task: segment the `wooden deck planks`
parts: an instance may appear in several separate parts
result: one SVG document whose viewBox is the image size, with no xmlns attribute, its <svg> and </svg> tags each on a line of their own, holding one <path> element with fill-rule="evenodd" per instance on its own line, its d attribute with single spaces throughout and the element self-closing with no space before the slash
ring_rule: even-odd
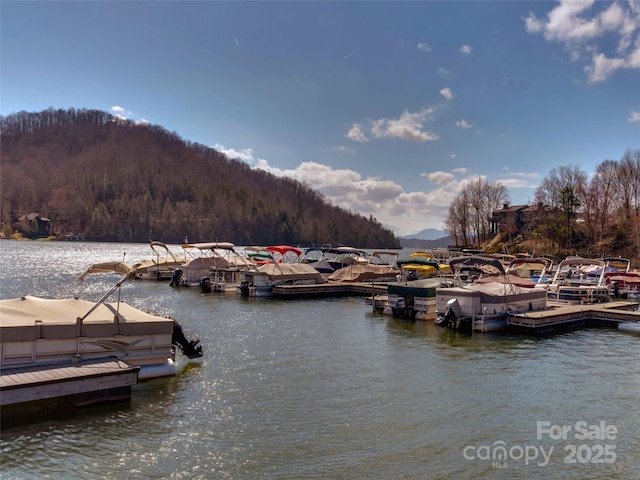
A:
<svg viewBox="0 0 640 480">
<path fill-rule="evenodd" d="M 139 367 L 114 358 L 84 361 L 72 364 L 48 365 L 34 365 L 25 367 L 7 368 L 0 371 L 0 405 L 4 405 L 48 398 L 66 396 L 130 386 L 137 383 Z"/>
<path fill-rule="evenodd" d="M 630 302 L 615 301 L 600 304 L 584 305 L 568 305 L 539 311 L 508 315 L 507 320 L 508 328 L 524 329 L 532 332 L 545 330 L 554 327 L 559 327 L 596 320 L 612 323 L 627 322 L 640 322 L 640 312 L 637 311 L 638 303 Z"/>
<path fill-rule="evenodd" d="M 272 292 L 274 296 L 285 297 L 298 297 L 300 298 L 318 296 L 324 296 L 328 297 L 333 296 L 356 295 L 371 295 L 372 289 L 377 294 L 386 294 L 387 288 L 387 283 L 376 283 L 372 286 L 372 282 L 327 282 L 329 283 L 315 284 L 289 285 L 280 285 L 272 287 Z"/>
</svg>

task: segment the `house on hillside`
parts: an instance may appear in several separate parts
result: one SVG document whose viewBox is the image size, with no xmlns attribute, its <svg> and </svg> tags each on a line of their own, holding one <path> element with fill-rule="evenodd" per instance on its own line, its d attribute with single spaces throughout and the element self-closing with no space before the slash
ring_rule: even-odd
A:
<svg viewBox="0 0 640 480">
<path fill-rule="evenodd" d="M 24 236 L 32 238 L 45 237 L 50 236 L 51 220 L 40 216 L 38 213 L 31 213 L 18 218 L 19 229 Z"/>
<path fill-rule="evenodd" d="M 561 211 L 557 208 L 539 203 L 538 204 L 529 206 L 521 211 L 522 232 L 525 233 L 531 232 L 540 225 L 547 222 L 549 219 L 557 217 Z"/>
<path fill-rule="evenodd" d="M 500 232 L 510 235 L 523 234 L 533 231 L 536 227 L 550 218 L 558 214 L 558 208 L 539 203 L 535 205 L 517 205 L 511 206 L 505 203 L 502 209 L 493 211 L 490 222 L 491 226 L 491 231 L 494 235 Z"/>
<path fill-rule="evenodd" d="M 529 207 L 526 205 L 509 206 L 509 204 L 505 203 L 502 209 L 492 211 L 492 216 L 490 220 L 491 228 L 491 233 L 494 235 L 498 233 L 516 234 L 521 232 L 523 226 L 522 219 L 522 211 Z"/>
</svg>

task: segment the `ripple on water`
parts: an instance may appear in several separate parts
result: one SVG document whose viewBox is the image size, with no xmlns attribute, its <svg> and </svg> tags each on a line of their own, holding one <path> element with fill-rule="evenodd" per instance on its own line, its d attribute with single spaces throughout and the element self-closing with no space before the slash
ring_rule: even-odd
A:
<svg viewBox="0 0 640 480">
<path fill-rule="evenodd" d="M 234 294 L 201 295 L 195 290 L 170 288 L 163 282 L 133 282 L 123 290 L 123 299 L 136 306 L 179 318 L 188 334 L 200 337 L 206 356 L 197 362 L 181 362 L 176 377 L 137 385 L 130 403 L 77 410 L 55 401 L 2 409 L 2 437 L 0 444 L 3 477 L 28 478 L 250 478 L 367 479 L 378 478 L 521 479 L 538 477 L 568 479 L 596 478 L 631 479 L 637 474 L 640 458 L 640 432 L 636 405 L 640 394 L 640 337 L 611 330 L 586 330 L 540 339 L 494 335 L 464 336 L 435 327 L 432 322 L 402 322 L 378 315 L 360 298 L 290 301 L 239 298 Z M 148 257 L 148 245 L 1 242 L 4 255 L 0 256 L 0 294 L 4 299 L 30 292 L 57 293 L 92 262 Z M 514 463 L 506 470 L 494 469 L 491 462 L 465 459 L 462 452 L 467 445 L 489 445 L 501 440 L 510 445 L 535 444 L 537 420 L 569 425 L 581 420 L 592 422 L 606 421 L 619 429 L 616 464 L 587 471 L 582 465 L 564 465 L 561 444 L 544 442 L 545 448 L 555 444 L 558 453 L 544 470 Z M 97 281 L 91 295 L 112 282 Z"/>
</svg>

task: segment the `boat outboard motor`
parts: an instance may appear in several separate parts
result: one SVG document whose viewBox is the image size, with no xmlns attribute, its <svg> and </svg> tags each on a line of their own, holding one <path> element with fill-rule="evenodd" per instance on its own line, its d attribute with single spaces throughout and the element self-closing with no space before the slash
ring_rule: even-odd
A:
<svg viewBox="0 0 640 480">
<path fill-rule="evenodd" d="M 170 286 L 175 287 L 181 286 L 180 285 L 182 279 L 183 273 L 182 269 L 177 269 L 172 273 L 172 278 L 170 282 Z"/>
<path fill-rule="evenodd" d="M 395 311 L 396 309 L 396 315 L 402 318 L 406 318 L 408 315 L 408 309 L 406 299 L 403 297 L 399 297 L 396 302 Z"/>
<path fill-rule="evenodd" d="M 614 298 L 619 298 L 620 296 L 619 286 L 617 281 L 616 281 L 611 282 L 611 283 L 613 295 Z"/>
<path fill-rule="evenodd" d="M 460 324 L 459 320 L 461 316 L 462 312 L 461 308 L 457 299 L 453 298 L 447 301 L 445 315 L 437 319 L 437 325 L 440 326 L 445 327 L 451 330 L 460 330 Z"/>
<path fill-rule="evenodd" d="M 249 295 L 250 290 L 249 283 L 248 281 L 242 281 L 239 288 L 240 290 L 241 296 L 246 297 L 250 296 Z"/>
<path fill-rule="evenodd" d="M 200 283 L 201 291 L 204 293 L 211 293 L 212 289 L 211 285 L 211 281 L 210 277 L 202 277 L 199 282 Z"/>
<path fill-rule="evenodd" d="M 199 339 L 189 341 L 185 336 L 181 324 L 174 319 L 173 324 L 172 345 L 179 347 L 184 355 L 191 359 L 198 358 L 203 356 L 202 346 L 199 343 Z"/>
</svg>

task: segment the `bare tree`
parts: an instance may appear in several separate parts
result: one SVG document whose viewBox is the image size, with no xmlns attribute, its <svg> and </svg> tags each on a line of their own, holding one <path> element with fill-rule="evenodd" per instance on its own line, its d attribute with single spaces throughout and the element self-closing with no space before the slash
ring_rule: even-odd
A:
<svg viewBox="0 0 640 480">
<path fill-rule="evenodd" d="M 597 166 L 596 172 L 587 186 L 582 199 L 583 216 L 589 237 L 594 242 L 601 243 L 611 223 L 611 219 L 612 211 L 615 205 L 618 189 L 618 163 L 613 160 L 606 160 Z"/>
<path fill-rule="evenodd" d="M 448 233 L 455 239 L 457 244 L 470 245 L 478 245 L 490 237 L 490 222 L 493 211 L 510 200 L 506 188 L 500 183 L 487 182 L 481 176 L 473 181 L 467 184 L 451 204 L 445 224 Z"/>
</svg>

